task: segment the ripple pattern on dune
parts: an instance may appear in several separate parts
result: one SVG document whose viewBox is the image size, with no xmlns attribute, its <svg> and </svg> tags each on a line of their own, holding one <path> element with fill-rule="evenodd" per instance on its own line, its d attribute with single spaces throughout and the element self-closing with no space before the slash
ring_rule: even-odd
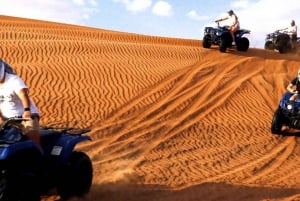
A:
<svg viewBox="0 0 300 201">
<path fill-rule="evenodd" d="M 262 90 L 257 90 L 257 80 L 262 79 L 260 75 L 264 69 L 264 65 L 259 60 L 255 61 L 260 68 L 250 69 L 241 67 L 250 60 L 241 60 L 223 69 L 216 65 L 212 65 L 203 61 L 176 73 L 154 86 L 129 104 L 119 109 L 99 127 L 95 131 L 94 137 L 101 140 L 94 143 L 91 154 L 97 162 L 95 164 L 103 168 L 99 175 L 109 172 L 114 173 L 115 169 L 110 166 L 109 170 L 102 167 L 113 162 L 116 169 L 122 168 L 116 165 L 120 161 L 127 161 L 127 168 L 134 168 L 147 183 L 161 183 L 171 186 L 183 187 L 203 182 L 224 182 L 240 183 L 252 185 L 264 185 L 281 186 L 287 184 L 269 175 L 281 175 L 285 177 L 286 173 L 277 172 L 279 168 L 286 163 L 287 159 L 291 157 L 295 146 L 294 140 L 280 138 L 271 135 L 269 131 L 272 105 L 277 105 L 274 101 L 270 103 L 271 98 L 265 95 Z M 288 185 L 294 187 L 299 185 L 295 179 Z M 294 173 L 290 173 L 288 177 L 294 177 Z M 291 163 L 292 167 L 298 166 Z"/>
<path fill-rule="evenodd" d="M 83 127 L 90 126 L 97 120 L 103 119 L 117 108 L 127 102 L 145 89 L 182 67 L 190 65 L 197 60 L 199 50 L 196 43 L 191 40 L 174 40 L 166 38 L 141 36 L 109 31 L 83 28 L 78 26 L 70 26 L 52 23 L 38 22 L 34 25 L 17 18 L 13 21 L 3 18 L 2 25 L 3 29 L 0 34 L 2 39 L 1 56 L 14 66 L 16 70 L 26 81 L 31 88 L 31 93 L 36 102 L 44 104 L 40 109 L 44 116 L 51 114 L 47 119 L 47 124 L 63 126 L 79 126 Z M 192 50 L 188 45 L 193 45 Z M 136 42 L 142 39 L 142 43 Z"/>
<path fill-rule="evenodd" d="M 227 183 L 250 186 L 263 186 L 299 188 L 299 140 L 297 136 L 282 137 L 270 134 L 270 122 L 274 111 L 278 106 L 278 102 L 287 84 L 293 77 L 300 63 L 300 58 L 281 55 L 266 51 L 250 50 L 246 53 L 231 52 L 221 55 L 217 49 L 202 49 L 200 41 L 147 36 L 54 23 L 12 18 L 2 16 L 0 35 L 0 56 L 9 62 L 30 87 L 30 93 L 40 109 L 42 114 L 41 124 L 57 126 L 91 127 L 92 142 L 81 144 L 78 148 L 85 150 L 93 160 L 94 168 L 94 181 L 95 185 L 109 182 L 124 181 L 135 184 L 157 185 L 178 188 L 185 188 L 205 183 Z"/>
</svg>

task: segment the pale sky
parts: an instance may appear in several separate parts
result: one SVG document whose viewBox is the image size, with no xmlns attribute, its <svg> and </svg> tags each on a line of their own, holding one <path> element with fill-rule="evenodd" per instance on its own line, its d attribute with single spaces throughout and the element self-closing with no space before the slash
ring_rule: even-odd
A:
<svg viewBox="0 0 300 201">
<path fill-rule="evenodd" d="M 251 47 L 263 48 L 264 44 L 265 35 L 277 29 L 287 27 L 292 19 L 300 23 L 300 4 L 299 0 L 217 0 L 213 1 L 201 0 L 0 0 L 0 15 L 12 16 L 43 20 L 84 26 L 139 34 L 170 37 L 202 40 L 203 36 L 203 31 L 205 26 L 215 26 L 214 20 L 226 15 L 226 12 L 232 8 L 238 16 L 242 28 L 251 30 L 249 37 Z"/>
</svg>

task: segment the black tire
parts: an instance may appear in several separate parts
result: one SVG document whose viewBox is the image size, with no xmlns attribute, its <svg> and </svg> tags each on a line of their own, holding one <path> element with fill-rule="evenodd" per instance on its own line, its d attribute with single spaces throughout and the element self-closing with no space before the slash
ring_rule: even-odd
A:
<svg viewBox="0 0 300 201">
<path fill-rule="evenodd" d="M 203 38 L 202 44 L 204 48 L 210 48 L 211 46 L 211 42 L 212 44 L 211 40 L 211 36 L 209 35 L 205 35 Z"/>
<path fill-rule="evenodd" d="M 237 47 L 237 50 L 240 51 L 245 51 L 246 53 L 247 49 L 248 51 L 249 45 L 250 44 L 248 38 L 243 37 L 237 40 L 237 45 L 236 43 Z"/>
<path fill-rule="evenodd" d="M 0 201 L 4 201 L 9 200 L 8 189 L 6 171 L 5 169 L 1 169 L 0 172 Z"/>
<path fill-rule="evenodd" d="M 0 182 L 0 201 L 40 201 L 39 176 L 41 156 L 40 153 L 35 150 L 22 150 L 20 154 L 17 154 L 13 157 L 7 160 L 6 164 L 4 169 L 1 163 Z"/>
<path fill-rule="evenodd" d="M 60 196 L 62 200 L 66 200 L 72 197 L 81 197 L 88 193 L 92 184 L 93 172 L 92 163 L 90 159 L 85 153 L 81 152 L 74 151 L 71 156 L 68 165 L 62 173 L 62 174 L 59 179 L 59 183 L 57 189 L 58 189 L 58 193 Z"/>
<path fill-rule="evenodd" d="M 272 120 L 271 127 L 271 132 L 274 134 L 280 134 L 281 132 L 281 131 L 283 124 L 282 112 L 280 108 L 278 108 L 275 112 Z"/>
<path fill-rule="evenodd" d="M 227 42 L 226 38 L 220 38 L 219 51 L 222 52 L 226 52 L 227 46 Z"/>
<path fill-rule="evenodd" d="M 280 35 L 277 37 L 276 44 L 278 50 L 280 54 L 287 53 L 288 51 L 288 44 L 289 40 L 290 40 L 288 35 L 287 34 L 283 34 L 281 35 Z"/>
<path fill-rule="evenodd" d="M 275 49 L 274 45 L 272 41 L 266 41 L 264 47 L 264 49 L 269 50 L 274 50 Z"/>
<path fill-rule="evenodd" d="M 227 47 L 231 47 L 232 39 L 230 33 L 228 32 L 229 33 L 225 33 L 220 37 L 219 46 L 219 51 L 222 52 L 226 52 Z"/>
</svg>

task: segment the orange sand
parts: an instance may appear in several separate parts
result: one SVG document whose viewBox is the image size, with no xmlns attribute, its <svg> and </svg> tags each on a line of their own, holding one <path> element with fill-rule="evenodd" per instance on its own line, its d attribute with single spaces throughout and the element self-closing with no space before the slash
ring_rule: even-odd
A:
<svg viewBox="0 0 300 201">
<path fill-rule="evenodd" d="M 41 125 L 55 126 L 90 127 L 93 141 L 79 145 L 78 149 L 86 151 L 93 161 L 94 171 L 94 179 L 91 191 L 85 198 L 72 200 L 96 201 L 213 201 L 232 201 L 236 200 L 259 201 L 285 201 L 300 200 L 300 138 L 296 136 L 285 137 L 270 134 L 270 121 L 288 82 L 295 76 L 300 64 L 300 56 L 250 48 L 248 52 L 238 52 L 233 49 L 221 54 L 217 48 L 203 49 L 200 40 L 191 40 L 148 36 L 42 21 L 0 16 L 1 29 L 0 34 L 0 57 L 13 66 L 18 75 L 22 77 L 30 88 L 30 94 L 42 113 Z M 57 199 L 54 196 L 42 199 L 48 201 Z"/>
</svg>

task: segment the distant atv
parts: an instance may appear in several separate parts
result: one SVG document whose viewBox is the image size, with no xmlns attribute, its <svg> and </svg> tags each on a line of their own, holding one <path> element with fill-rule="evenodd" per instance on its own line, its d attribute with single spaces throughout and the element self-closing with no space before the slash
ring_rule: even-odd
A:
<svg viewBox="0 0 300 201">
<path fill-rule="evenodd" d="M 65 129 L 60 131 L 46 128 L 41 129 L 41 148 L 36 145 L 33 141 L 26 138 L 18 127 L 18 122 L 25 119 L 9 119 L 4 123 L 0 129 L 0 201 L 40 201 L 40 196 L 47 194 L 55 189 L 62 200 L 66 200 L 74 196 L 82 196 L 89 191 L 92 183 L 93 172 L 90 158 L 83 152 L 74 150 L 75 146 L 81 141 L 90 140 L 90 137 L 83 135 L 87 130 L 80 130 L 76 133 L 73 132 L 76 130 Z"/>
<path fill-rule="evenodd" d="M 271 123 L 271 132 L 274 134 L 280 134 L 283 126 L 287 126 L 291 128 L 298 129 L 300 130 L 300 99 L 296 99 L 295 101 L 290 101 L 289 99 L 294 94 L 290 92 L 286 92 L 282 97 L 280 101 L 279 106 L 275 112 Z"/>
<path fill-rule="evenodd" d="M 265 39 L 265 43 L 264 48 L 267 50 L 278 50 L 279 52 L 279 53 L 296 52 L 298 48 L 300 51 L 300 38 L 296 38 L 293 40 L 294 46 L 294 48 L 293 48 L 290 36 L 287 32 L 275 31 L 275 32 L 267 34 Z"/>
<path fill-rule="evenodd" d="M 227 48 L 232 47 L 232 37 L 230 31 L 227 26 L 220 26 L 218 21 L 217 23 L 217 27 L 205 27 L 204 32 L 203 42 L 202 43 L 204 48 L 210 48 L 212 44 L 213 45 L 218 45 L 219 47 L 220 52 L 225 52 Z M 249 34 L 251 32 L 248 30 L 244 29 L 240 29 L 234 33 L 236 43 L 236 47 L 238 51 L 247 51 L 249 47 L 249 42 L 248 38 L 244 37 L 245 34 Z"/>
</svg>

